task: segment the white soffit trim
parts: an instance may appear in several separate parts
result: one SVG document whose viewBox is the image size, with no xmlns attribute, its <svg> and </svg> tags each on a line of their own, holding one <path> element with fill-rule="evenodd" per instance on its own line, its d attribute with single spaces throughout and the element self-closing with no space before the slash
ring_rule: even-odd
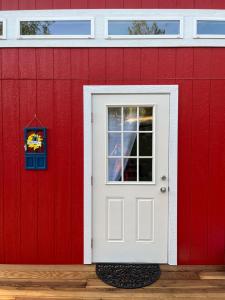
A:
<svg viewBox="0 0 225 300">
<path fill-rule="evenodd" d="M 84 264 L 92 264 L 92 250 L 91 246 L 92 236 L 92 185 L 91 181 L 92 173 L 92 102 L 92 96 L 96 94 L 157 94 L 155 93 L 164 94 L 170 94 L 170 113 L 169 136 L 169 202 L 168 234 L 168 264 L 173 265 L 177 265 L 177 152 L 178 138 L 177 134 L 178 130 L 178 85 L 115 85 L 113 86 L 107 85 L 101 86 L 84 86 L 84 105 L 83 109 L 84 115 Z"/>
<path fill-rule="evenodd" d="M 225 38 L 219 38 L 210 36 L 210 38 L 205 37 L 196 38 L 196 19 L 212 20 L 212 18 L 225 20 L 225 10 L 179 9 L 93 9 L 79 10 L 69 9 L 67 10 L 30 10 L 4 11 L 0 11 L 0 19 L 7 20 L 7 39 L 0 41 L 0 48 L 7 47 L 225 47 Z M 107 39 L 106 33 L 107 29 L 105 28 L 106 20 L 116 18 L 124 19 L 131 18 L 137 20 L 146 17 L 151 20 L 163 19 L 178 20 L 182 20 L 180 29 L 181 31 L 179 36 L 169 38 L 169 36 L 162 38 L 155 36 L 134 38 L 115 38 Z M 92 32 L 91 37 L 80 37 L 78 38 L 69 36 L 65 38 L 60 37 L 52 38 L 37 38 L 39 37 L 25 39 L 24 36 L 22 39 L 18 37 L 18 20 L 37 20 L 40 18 L 41 20 L 46 19 L 73 19 L 85 18 L 94 20 L 92 26 Z"/>
</svg>

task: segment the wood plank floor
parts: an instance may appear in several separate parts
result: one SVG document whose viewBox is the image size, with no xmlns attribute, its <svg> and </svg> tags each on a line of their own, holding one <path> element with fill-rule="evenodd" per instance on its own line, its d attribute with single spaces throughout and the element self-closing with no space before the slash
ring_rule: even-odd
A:
<svg viewBox="0 0 225 300">
<path fill-rule="evenodd" d="M 225 266 L 169 266 L 165 265 L 161 266 L 162 274 L 160 280 L 148 287 L 134 290 L 126 290 L 113 288 L 105 284 L 98 279 L 95 273 L 95 265 L 87 266 L 80 265 L 66 266 L 41 266 L 13 265 L 0 265 L 0 299 L 9 300 L 26 300 L 51 299 L 58 300 L 62 299 L 101 300 L 132 300 L 149 299 L 153 300 L 160 299 L 174 299 L 178 300 L 201 299 L 210 299 L 225 300 Z"/>
</svg>

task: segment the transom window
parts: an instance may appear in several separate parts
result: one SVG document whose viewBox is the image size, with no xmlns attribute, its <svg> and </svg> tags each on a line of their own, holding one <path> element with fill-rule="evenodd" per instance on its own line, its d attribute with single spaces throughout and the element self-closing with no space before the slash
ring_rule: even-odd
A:
<svg viewBox="0 0 225 300">
<path fill-rule="evenodd" d="M 225 38 L 225 20 L 197 20 L 197 34 L 200 35 L 224 35 Z"/>
<path fill-rule="evenodd" d="M 3 34 L 3 23 L 4 22 L 0 21 L 0 36 L 4 35 Z"/>
<path fill-rule="evenodd" d="M 49 38 L 54 37 L 52 38 L 59 37 L 93 37 L 93 24 L 92 20 L 82 20 L 84 19 L 76 20 L 49 20 L 20 20 L 20 37 L 24 37 L 27 38 L 32 37 L 36 38 L 45 37 Z"/>
<path fill-rule="evenodd" d="M 181 28 L 180 20 L 150 20 L 144 19 L 142 20 L 108 20 L 108 24 L 105 26 L 108 26 L 108 37 L 114 37 L 118 36 L 125 37 L 147 37 L 151 37 L 171 36 L 176 37 L 180 35 L 181 31 L 180 26 Z"/>
<path fill-rule="evenodd" d="M 0 19 L 0 39 L 5 39 L 6 37 L 6 21 L 2 19 L 1 21 Z"/>
<path fill-rule="evenodd" d="M 132 182 L 150 182 L 154 181 L 153 167 L 154 163 L 154 106 L 124 106 L 118 107 L 110 106 L 107 111 L 108 119 L 107 144 L 107 182 L 121 182 L 125 183 Z"/>
</svg>

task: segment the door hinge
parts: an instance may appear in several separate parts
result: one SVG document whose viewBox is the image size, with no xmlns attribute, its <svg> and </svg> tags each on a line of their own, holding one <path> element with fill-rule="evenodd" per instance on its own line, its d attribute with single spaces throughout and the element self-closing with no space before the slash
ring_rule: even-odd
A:
<svg viewBox="0 0 225 300">
<path fill-rule="evenodd" d="M 93 248 L 93 237 L 91 240 L 91 248 Z"/>
<path fill-rule="evenodd" d="M 93 176 L 91 176 L 91 184 L 93 187 Z"/>
<path fill-rule="evenodd" d="M 91 113 L 91 123 L 95 122 L 94 121 L 94 116 L 92 111 Z"/>
</svg>

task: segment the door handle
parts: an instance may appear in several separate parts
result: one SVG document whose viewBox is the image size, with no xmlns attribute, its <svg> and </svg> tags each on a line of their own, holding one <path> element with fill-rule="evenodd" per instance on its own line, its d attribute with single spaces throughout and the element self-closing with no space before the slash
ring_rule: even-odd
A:
<svg viewBox="0 0 225 300">
<path fill-rule="evenodd" d="M 167 190 L 166 187 L 161 187 L 160 190 L 162 193 L 166 193 Z"/>
</svg>

